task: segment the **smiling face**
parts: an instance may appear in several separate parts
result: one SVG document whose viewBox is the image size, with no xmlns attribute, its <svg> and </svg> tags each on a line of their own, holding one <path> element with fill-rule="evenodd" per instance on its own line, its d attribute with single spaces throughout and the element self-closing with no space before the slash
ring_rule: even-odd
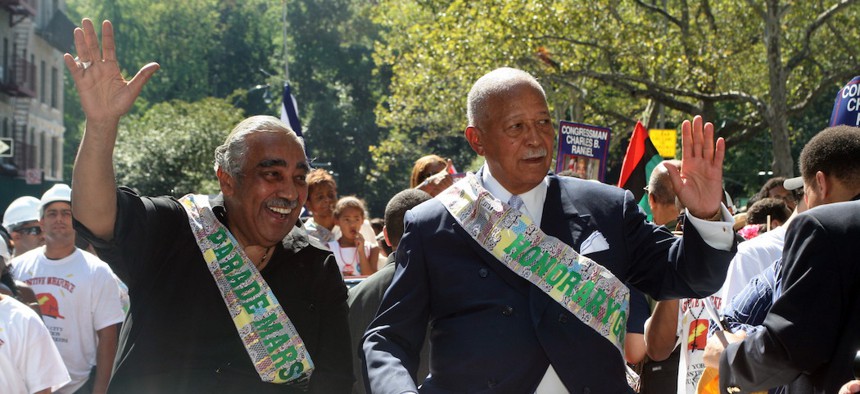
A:
<svg viewBox="0 0 860 394">
<path fill-rule="evenodd" d="M 466 137 L 473 149 L 480 155 L 484 156 L 494 178 L 511 193 L 520 194 L 532 189 L 544 179 L 551 165 L 553 144 L 555 137 L 555 133 L 545 98 L 537 88 L 525 82 L 515 82 L 512 86 L 486 99 L 486 110 L 476 118 L 476 124 L 466 129 Z"/>
<path fill-rule="evenodd" d="M 268 247 L 279 243 L 290 231 L 296 223 L 302 207 L 306 200 L 308 191 L 305 179 L 308 171 L 308 166 L 303 149 L 293 137 L 283 132 L 264 132 L 252 132 L 245 137 L 248 148 L 239 175 L 235 178 L 222 170 L 218 169 L 218 176 L 225 202 L 230 230 L 243 246 L 257 245 Z"/>
</svg>

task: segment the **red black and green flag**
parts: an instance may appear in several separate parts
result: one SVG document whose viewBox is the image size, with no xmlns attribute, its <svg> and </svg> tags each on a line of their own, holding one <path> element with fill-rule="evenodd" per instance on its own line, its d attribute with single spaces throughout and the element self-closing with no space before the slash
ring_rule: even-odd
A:
<svg viewBox="0 0 860 394">
<path fill-rule="evenodd" d="M 619 179 L 618 186 L 632 192 L 639 205 L 648 216 L 648 220 L 653 219 L 645 190 L 651 173 L 655 167 L 663 161 L 663 159 L 651 141 L 647 129 L 638 121 L 637 121 L 624 158 Z"/>
</svg>

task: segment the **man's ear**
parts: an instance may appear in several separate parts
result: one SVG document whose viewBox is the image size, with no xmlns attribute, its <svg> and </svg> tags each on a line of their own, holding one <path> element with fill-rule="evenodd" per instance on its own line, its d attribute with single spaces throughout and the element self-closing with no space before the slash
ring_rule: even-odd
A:
<svg viewBox="0 0 860 394">
<path fill-rule="evenodd" d="M 833 185 L 831 180 L 821 171 L 816 171 L 815 178 L 818 189 L 819 194 L 822 198 L 826 200 L 833 191 Z"/>
<path fill-rule="evenodd" d="M 236 180 L 229 174 L 220 167 L 216 170 L 216 175 L 219 181 L 219 185 L 222 192 L 225 196 L 233 196 L 235 189 L 235 184 Z"/>
<path fill-rule="evenodd" d="M 484 156 L 484 149 L 482 141 L 482 133 L 477 127 L 473 126 L 468 126 L 464 133 L 467 141 L 474 151 L 480 156 Z"/>
<path fill-rule="evenodd" d="M 383 233 L 384 239 L 387 245 L 393 248 L 394 247 L 391 242 L 388 235 L 387 226 L 384 226 L 382 231 Z"/>
</svg>

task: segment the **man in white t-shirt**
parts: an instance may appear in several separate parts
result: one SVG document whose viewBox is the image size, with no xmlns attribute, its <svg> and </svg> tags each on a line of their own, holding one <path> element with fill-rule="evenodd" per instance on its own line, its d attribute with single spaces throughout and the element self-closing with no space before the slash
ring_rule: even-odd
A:
<svg viewBox="0 0 860 394">
<path fill-rule="evenodd" d="M 124 317 L 120 302 L 119 288 L 108 265 L 93 255 L 75 247 L 75 232 L 72 226 L 72 217 L 70 200 L 71 190 L 67 185 L 57 184 L 42 195 L 40 213 L 40 225 L 45 236 L 46 244 L 14 259 L 12 263 L 14 276 L 29 284 L 36 293 L 45 323 L 71 377 L 71 382 L 57 390 L 63 394 L 74 393 L 83 387 L 85 392 L 102 393 L 106 391 L 117 348 L 118 326 Z M 96 375 L 92 381 L 88 381 L 94 366 Z"/>
<path fill-rule="evenodd" d="M 68 373 L 48 331 L 37 314 L 28 307 L 11 297 L 0 294 L 0 385 L 4 393 L 13 394 L 48 393 L 66 384 L 70 379 Z"/>
</svg>

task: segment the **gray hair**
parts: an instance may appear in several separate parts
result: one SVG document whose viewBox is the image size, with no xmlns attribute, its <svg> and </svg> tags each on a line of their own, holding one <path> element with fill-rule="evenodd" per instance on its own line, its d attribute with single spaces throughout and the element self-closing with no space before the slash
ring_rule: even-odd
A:
<svg viewBox="0 0 860 394">
<path fill-rule="evenodd" d="M 546 93 L 540 84 L 532 75 L 525 71 L 508 67 L 503 67 L 494 70 L 484 75 L 475 82 L 468 94 L 467 101 L 467 115 L 469 126 L 478 126 L 478 121 L 485 117 L 488 105 L 486 101 L 498 94 L 507 92 L 512 88 L 521 84 L 526 84 L 531 86 L 540 92 L 546 100 Z"/>
<path fill-rule="evenodd" d="M 667 169 L 661 161 L 651 172 L 648 185 L 648 193 L 653 196 L 654 200 L 658 203 L 663 204 L 674 204 L 676 196 Z M 680 169 L 682 163 L 678 160 L 666 160 Z"/>
<path fill-rule="evenodd" d="M 303 141 L 290 127 L 279 119 L 272 116 L 264 115 L 248 117 L 236 125 L 226 138 L 224 143 L 215 149 L 214 158 L 214 168 L 217 172 L 219 168 L 234 178 L 238 178 L 241 174 L 242 167 L 248 150 L 248 146 L 246 138 L 250 134 L 259 132 L 280 133 L 285 133 L 293 139 L 296 143 L 300 145 L 303 151 L 305 149 Z"/>
</svg>

